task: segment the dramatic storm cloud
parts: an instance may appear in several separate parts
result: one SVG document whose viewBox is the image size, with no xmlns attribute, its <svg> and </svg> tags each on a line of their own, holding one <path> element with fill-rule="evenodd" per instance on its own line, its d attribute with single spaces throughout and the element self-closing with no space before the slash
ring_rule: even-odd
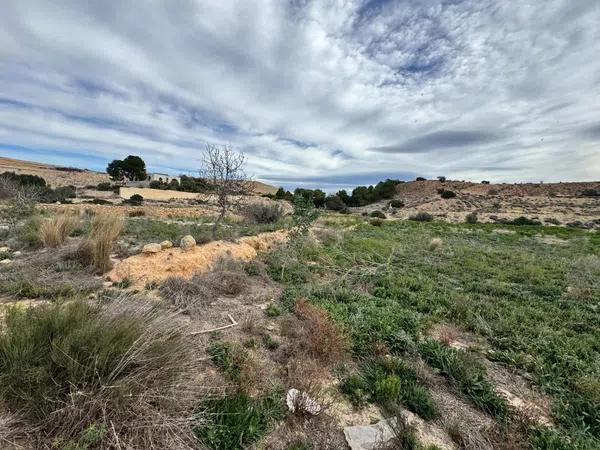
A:
<svg viewBox="0 0 600 450">
<path fill-rule="evenodd" d="M 497 0 L 394 0 L 148 1 L 128 0 L 67 1 L 4 0 L 0 6 L 0 155 L 103 169 L 110 159 L 138 153 L 154 170 L 193 173 L 198 167 L 204 143 L 228 143 L 248 154 L 250 172 L 260 179 L 288 186 L 346 186 L 391 177 L 436 176 L 493 181 L 599 179 L 600 169 L 600 3 L 596 0 L 537 0 L 516 3 Z"/>
</svg>

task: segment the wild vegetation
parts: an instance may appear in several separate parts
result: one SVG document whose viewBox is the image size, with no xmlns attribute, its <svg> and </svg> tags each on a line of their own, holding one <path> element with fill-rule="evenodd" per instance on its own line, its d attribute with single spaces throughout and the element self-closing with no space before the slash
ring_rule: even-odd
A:
<svg viewBox="0 0 600 450">
<path fill-rule="evenodd" d="M 345 428 L 389 419 L 390 437 L 380 448 L 442 449 L 600 449 L 600 327 L 600 240 L 596 232 L 539 219 L 523 208 L 523 213 L 485 224 L 489 212 L 479 207 L 452 224 L 438 220 L 442 215 L 396 194 L 402 185 L 392 181 L 356 191 L 356 200 L 307 189 L 274 194 L 280 201 L 248 197 L 238 205 L 230 198 L 214 237 L 215 205 L 187 205 L 195 216 L 154 215 L 152 199 L 129 199 L 139 204 L 43 206 L 35 194 L 37 179 L 9 180 L 2 184 L 0 272 L 0 426 L 0 443 L 21 447 L 89 450 L 106 448 L 346 449 Z M 468 197 L 449 181 L 419 181 L 435 202 L 453 206 Z M 135 258 L 165 277 L 147 279 L 134 272 L 118 277 L 114 269 Z M 278 231 L 249 241 L 240 257 L 235 246 L 248 236 Z M 364 194 L 378 204 L 350 206 Z M 204 269 L 188 270 L 189 261 L 207 260 Z M 334 201 L 343 206 L 338 214 L 322 210 Z M 282 244 L 264 245 L 277 234 Z M 184 249 L 183 237 L 197 242 Z"/>
</svg>

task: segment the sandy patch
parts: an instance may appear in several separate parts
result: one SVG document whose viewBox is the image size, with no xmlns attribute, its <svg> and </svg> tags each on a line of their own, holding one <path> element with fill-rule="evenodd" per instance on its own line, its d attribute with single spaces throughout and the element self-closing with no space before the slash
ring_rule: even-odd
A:
<svg viewBox="0 0 600 450">
<path fill-rule="evenodd" d="M 126 278 L 132 281 L 134 287 L 142 287 L 148 282 L 160 282 L 171 276 L 180 276 L 189 278 L 196 272 L 209 270 L 220 257 L 231 257 L 237 260 L 248 261 L 256 257 L 258 251 L 266 250 L 275 245 L 284 241 L 288 234 L 284 231 L 275 231 L 277 232 L 262 233 L 256 236 L 243 237 L 234 242 L 226 241 L 214 241 L 187 251 L 177 248 L 167 249 L 154 254 L 143 254 L 132 256 L 118 263 L 107 276 L 112 281 L 120 281 Z"/>
</svg>

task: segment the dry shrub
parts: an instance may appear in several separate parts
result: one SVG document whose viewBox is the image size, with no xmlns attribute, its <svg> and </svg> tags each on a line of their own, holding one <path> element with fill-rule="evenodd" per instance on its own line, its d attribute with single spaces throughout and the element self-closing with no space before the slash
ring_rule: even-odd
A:
<svg viewBox="0 0 600 450">
<path fill-rule="evenodd" d="M 110 256 L 113 251 L 114 244 L 122 229 L 124 224 L 123 216 L 111 213 L 105 212 L 94 215 L 92 219 L 90 232 L 81 243 L 79 251 L 81 257 L 86 263 L 91 265 L 99 272 L 104 273 L 111 269 L 111 265 Z"/>
<path fill-rule="evenodd" d="M 248 282 L 248 276 L 241 262 L 228 258 L 220 258 L 214 265 L 211 271 L 197 273 L 190 279 L 179 277 L 169 277 L 162 284 L 160 288 L 161 296 L 183 312 L 194 314 L 201 312 L 206 305 L 222 295 L 231 296 L 239 295 L 246 289 Z"/>
<path fill-rule="evenodd" d="M 309 303 L 307 299 L 301 299 L 296 302 L 294 312 L 299 320 L 297 333 L 299 337 L 294 341 L 300 351 L 326 365 L 333 365 L 343 360 L 347 353 L 347 340 L 339 328 L 331 319 L 326 311 Z"/>
<path fill-rule="evenodd" d="M 38 439 L 38 448 L 79 448 L 89 448 L 80 445 L 92 435 L 101 442 L 93 442 L 89 447 L 134 449 L 195 448 L 192 428 L 199 419 L 193 414 L 201 389 L 194 380 L 199 370 L 184 328 L 170 314 L 136 298 L 123 296 L 101 305 L 82 300 L 60 304 L 52 304 L 26 309 L 13 309 L 8 312 L 4 332 L 0 337 L 0 398 L 9 411 L 16 411 Z"/>
<path fill-rule="evenodd" d="M 39 231 L 40 239 L 45 247 L 51 247 L 53 248 L 58 247 L 64 244 L 67 238 L 74 230 L 78 223 L 77 217 L 67 214 L 58 214 L 50 219 L 43 221 L 40 225 Z"/>
</svg>

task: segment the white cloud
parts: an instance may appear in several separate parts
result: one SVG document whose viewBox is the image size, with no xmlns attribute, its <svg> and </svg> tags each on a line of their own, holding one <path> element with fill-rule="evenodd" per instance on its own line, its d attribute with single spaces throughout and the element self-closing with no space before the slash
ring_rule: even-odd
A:
<svg viewBox="0 0 600 450">
<path fill-rule="evenodd" d="M 205 142 L 229 143 L 249 153 L 249 171 L 265 179 L 313 180 L 371 173 L 378 176 L 408 173 L 491 180 L 567 180 L 600 178 L 599 134 L 584 131 L 597 128 L 600 115 L 600 6 L 596 1 L 541 0 L 518 4 L 488 0 L 440 1 L 330 0 L 299 1 L 148 2 L 142 8 L 138 1 L 60 1 L 6 0 L 0 20 L 0 147 L 21 146 L 24 159 L 42 149 L 47 159 L 64 152 L 109 159 L 132 153 L 141 154 L 153 168 L 190 169 L 199 165 L 199 154 Z"/>
</svg>

